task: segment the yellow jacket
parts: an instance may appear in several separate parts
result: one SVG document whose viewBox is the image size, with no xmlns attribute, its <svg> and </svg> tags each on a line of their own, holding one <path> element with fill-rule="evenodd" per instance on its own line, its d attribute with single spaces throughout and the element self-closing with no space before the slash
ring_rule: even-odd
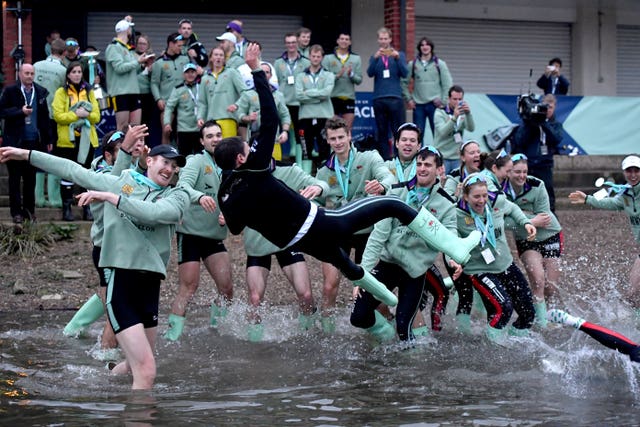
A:
<svg viewBox="0 0 640 427">
<path fill-rule="evenodd" d="M 70 107 L 80 101 L 89 101 L 92 106 L 92 110 L 87 118 L 91 125 L 90 134 L 90 140 L 91 144 L 94 148 L 99 145 L 99 141 L 95 125 L 101 120 L 101 114 L 99 105 L 92 90 L 88 92 L 84 86 L 81 88 L 79 94 L 73 85 L 66 85 L 56 90 L 53 102 L 52 101 L 53 118 L 57 124 L 57 141 L 56 146 L 62 148 L 71 148 L 75 147 L 75 143 L 70 140 L 69 133 L 69 126 L 73 123 L 80 119 Z M 79 138 L 76 138 L 76 142 L 79 142 Z"/>
</svg>

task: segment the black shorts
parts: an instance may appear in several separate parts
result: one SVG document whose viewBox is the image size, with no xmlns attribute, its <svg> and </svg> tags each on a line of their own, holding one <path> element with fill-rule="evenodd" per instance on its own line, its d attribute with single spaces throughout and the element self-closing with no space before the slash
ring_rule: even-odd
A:
<svg viewBox="0 0 640 427">
<path fill-rule="evenodd" d="M 107 289 L 106 306 L 109 320 L 113 329 L 116 334 L 136 324 L 143 324 L 145 329 L 156 327 L 158 323 L 158 314 L 160 286 L 163 277 L 160 273 L 138 270 L 119 269 L 105 268 L 108 285 Z"/>
<path fill-rule="evenodd" d="M 213 239 L 177 232 L 177 240 L 178 264 L 203 260 L 216 253 L 227 252 L 227 250 L 222 240 Z"/>
<path fill-rule="evenodd" d="M 281 268 L 300 262 L 304 262 L 305 260 L 303 253 L 292 250 L 283 250 L 275 253 L 276 258 Z M 246 267 L 248 268 L 254 266 L 262 267 L 270 271 L 271 269 L 271 255 L 265 255 L 263 256 L 247 256 Z"/>
<path fill-rule="evenodd" d="M 102 247 L 94 246 L 92 252 L 92 258 L 99 277 L 99 282 L 101 287 L 107 287 L 107 282 L 105 274 L 105 269 L 100 267 L 99 268 L 99 263 L 101 248 Z"/>
<path fill-rule="evenodd" d="M 351 99 L 331 98 L 331 102 L 334 110 L 334 114 L 339 116 L 345 114 L 355 114 L 355 100 Z"/>
<path fill-rule="evenodd" d="M 134 111 L 142 108 L 141 98 L 140 94 L 127 94 L 123 95 L 120 95 L 109 98 L 112 108 L 114 112 L 127 111 Z"/>
<path fill-rule="evenodd" d="M 543 241 L 537 242 L 532 242 L 524 240 L 517 240 L 516 244 L 519 257 L 527 250 L 533 250 L 541 254 L 545 258 L 558 258 L 563 254 L 564 244 L 563 232 L 561 230 L 560 232 Z"/>
</svg>

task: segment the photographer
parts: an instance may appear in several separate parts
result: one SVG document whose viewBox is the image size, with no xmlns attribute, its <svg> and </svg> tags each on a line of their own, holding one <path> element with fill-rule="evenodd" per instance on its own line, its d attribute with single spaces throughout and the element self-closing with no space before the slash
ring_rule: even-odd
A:
<svg viewBox="0 0 640 427">
<path fill-rule="evenodd" d="M 548 192 L 551 211 L 555 213 L 555 196 L 553 184 L 553 173 L 554 163 L 553 156 L 558 152 L 563 136 L 563 125 L 555 119 L 556 96 L 549 94 L 544 96 L 541 103 L 532 95 L 520 97 L 518 108 L 522 121 L 515 134 L 512 149 L 513 154 L 519 153 L 527 155 L 528 160 L 529 174 L 543 181 Z"/>
<path fill-rule="evenodd" d="M 561 75 L 562 62 L 561 59 L 556 57 L 550 60 L 548 65 L 545 70 L 544 74 L 538 79 L 537 84 L 538 87 L 543 90 L 545 95 L 549 94 L 560 95 L 566 95 L 570 84 L 567 78 Z"/>
</svg>

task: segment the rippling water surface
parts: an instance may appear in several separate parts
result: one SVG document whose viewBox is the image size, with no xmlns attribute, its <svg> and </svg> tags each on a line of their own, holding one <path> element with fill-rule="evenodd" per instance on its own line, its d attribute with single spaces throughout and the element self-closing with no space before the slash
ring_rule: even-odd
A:
<svg viewBox="0 0 640 427">
<path fill-rule="evenodd" d="M 208 327 L 207 310 L 199 309 L 190 312 L 183 338 L 178 344 L 159 339 L 157 347 L 158 374 L 153 393 L 130 393 L 130 378 L 111 376 L 93 350 L 102 325 L 95 324 L 82 339 L 64 338 L 61 331 L 72 312 L 0 313 L 0 418 L 3 425 L 184 425 L 252 426 L 257 425 L 351 426 L 368 425 L 428 426 L 639 425 L 640 365 L 592 340 L 582 332 L 554 326 L 525 338 L 512 338 L 502 347 L 488 342 L 482 335 L 483 321 L 475 316 L 472 337 L 455 332 L 452 316 L 445 317 L 444 331 L 419 340 L 413 348 L 374 345 L 363 332 L 348 325 L 348 308 L 338 314 L 336 333 L 327 336 L 319 329 L 301 332 L 291 308 L 270 308 L 265 314 L 265 341 L 256 344 L 246 340 L 245 307 L 238 303 L 217 329 Z M 621 309 L 602 317 L 600 322 L 638 341 L 640 336 L 634 316 Z"/>
</svg>

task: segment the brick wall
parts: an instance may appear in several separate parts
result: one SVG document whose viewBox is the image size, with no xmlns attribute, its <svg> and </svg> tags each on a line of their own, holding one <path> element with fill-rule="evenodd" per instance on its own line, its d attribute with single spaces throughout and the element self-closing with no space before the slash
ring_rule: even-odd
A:
<svg viewBox="0 0 640 427">
<path fill-rule="evenodd" d="M 398 0 L 385 0 L 384 7 L 384 25 L 392 31 L 393 46 L 398 49 L 402 46 L 401 39 L 401 16 L 402 12 L 400 9 L 402 1 Z M 408 60 L 415 55 L 415 0 L 404 0 L 405 7 L 406 31 L 405 43 L 407 58 Z"/>
<path fill-rule="evenodd" d="M 2 1 L 2 39 L 3 43 L 2 50 L 2 72 L 5 77 L 5 85 L 10 84 L 16 81 L 15 61 L 11 55 L 12 50 L 18 45 L 18 20 L 15 11 L 7 9 L 14 9 L 18 6 L 16 1 Z M 22 43 L 25 54 L 25 62 L 31 63 L 32 59 L 32 22 L 30 13 L 25 15 L 22 20 Z M 24 2 L 22 2 L 24 8 Z"/>
</svg>

